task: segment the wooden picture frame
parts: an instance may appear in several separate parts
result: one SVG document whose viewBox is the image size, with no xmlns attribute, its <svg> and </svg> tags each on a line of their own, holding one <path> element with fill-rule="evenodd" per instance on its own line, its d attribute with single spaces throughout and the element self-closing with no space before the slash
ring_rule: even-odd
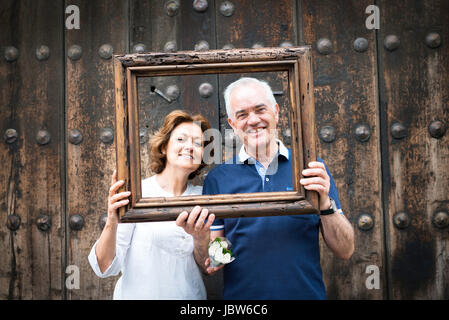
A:
<svg viewBox="0 0 449 320">
<path fill-rule="evenodd" d="M 130 204 L 119 209 L 120 222 L 168 221 L 176 219 L 182 211 L 191 211 L 196 204 L 206 208 L 218 218 L 268 216 L 319 213 L 318 193 L 305 190 L 299 182 L 302 170 L 309 161 L 316 161 L 314 113 L 314 96 L 310 45 L 299 47 L 199 51 L 188 51 L 172 53 L 150 53 L 115 55 L 113 59 L 115 84 L 116 124 L 115 129 L 117 172 L 118 180 L 124 180 L 125 184 L 118 192 L 131 191 Z M 293 191 L 233 194 L 187 196 L 168 198 L 142 198 L 141 193 L 140 147 L 139 140 L 137 93 L 137 77 L 160 76 L 257 72 L 270 72 L 273 71 L 288 71 L 289 92 L 291 104 L 290 109 L 292 139 Z"/>
</svg>

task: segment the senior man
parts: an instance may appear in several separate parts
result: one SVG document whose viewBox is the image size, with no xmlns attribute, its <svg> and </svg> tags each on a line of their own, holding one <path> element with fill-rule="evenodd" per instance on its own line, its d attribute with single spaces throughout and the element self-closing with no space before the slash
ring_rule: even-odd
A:
<svg viewBox="0 0 449 320">
<path fill-rule="evenodd" d="M 321 158 L 316 161 L 310 162 L 302 174 L 305 178 L 299 180 L 305 189 L 319 192 L 321 215 L 313 214 L 290 216 L 215 219 L 211 228 L 210 239 L 225 236 L 231 241 L 236 260 L 224 267 L 224 299 L 325 299 L 326 295 L 320 263 L 319 234 L 320 229 L 327 245 L 338 258 L 349 259 L 354 251 L 354 230 L 342 212 L 336 186 L 328 169 Z M 292 164 L 291 153 L 277 137 L 276 129 L 279 118 L 279 107 L 268 84 L 255 78 L 242 78 L 228 85 L 224 95 L 229 124 L 242 142 L 242 147 L 234 159 L 218 166 L 209 172 L 203 187 L 203 195 L 257 192 L 286 191 L 293 190 L 292 181 Z M 220 268 L 209 267 L 207 245 L 204 240 L 195 241 L 195 256 L 198 263 L 203 265 L 210 275 Z M 196 218 L 192 216 L 189 222 L 191 231 Z M 204 220 L 204 216 L 198 219 L 200 225 Z"/>
</svg>

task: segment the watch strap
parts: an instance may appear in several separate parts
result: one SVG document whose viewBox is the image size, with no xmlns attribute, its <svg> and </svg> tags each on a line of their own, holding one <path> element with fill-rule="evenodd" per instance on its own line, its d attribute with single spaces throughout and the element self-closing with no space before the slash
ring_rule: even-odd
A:
<svg viewBox="0 0 449 320">
<path fill-rule="evenodd" d="M 330 198 L 331 206 L 330 208 L 326 210 L 322 210 L 320 211 L 320 215 L 329 215 L 334 213 L 338 211 L 337 210 L 335 202 L 332 198 L 331 200 Z"/>
</svg>

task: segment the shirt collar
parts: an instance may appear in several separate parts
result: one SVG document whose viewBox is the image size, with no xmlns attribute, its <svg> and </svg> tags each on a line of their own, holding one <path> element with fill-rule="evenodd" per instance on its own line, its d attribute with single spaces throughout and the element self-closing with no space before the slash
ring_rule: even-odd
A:
<svg viewBox="0 0 449 320">
<path fill-rule="evenodd" d="M 289 152 L 288 150 L 282 142 L 281 140 L 277 139 L 276 140 L 277 144 L 278 142 L 279 147 L 278 154 L 282 155 L 283 156 L 288 160 L 289 158 Z M 252 158 L 250 155 L 248 155 L 243 144 L 242 143 L 239 154 L 239 161 L 243 163 L 249 159 Z"/>
</svg>

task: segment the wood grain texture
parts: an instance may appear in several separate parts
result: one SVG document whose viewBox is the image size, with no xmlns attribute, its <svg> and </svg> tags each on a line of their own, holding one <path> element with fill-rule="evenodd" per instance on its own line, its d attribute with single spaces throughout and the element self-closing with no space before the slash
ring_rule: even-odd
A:
<svg viewBox="0 0 449 320">
<path fill-rule="evenodd" d="M 111 299 L 116 278 L 101 279 L 96 276 L 89 265 L 87 257 L 94 242 L 99 238 L 101 231 L 99 220 L 100 216 L 107 212 L 107 199 L 112 173 L 115 168 L 115 150 L 113 142 L 105 143 L 100 140 L 103 128 L 115 128 L 114 107 L 114 80 L 112 59 L 102 59 L 99 55 L 99 49 L 104 44 L 110 44 L 115 53 L 126 53 L 128 46 L 128 6 L 127 1 L 98 0 L 88 2 L 78 1 L 65 4 L 78 4 L 80 11 L 80 30 L 67 30 L 65 34 L 66 55 L 72 45 L 79 45 L 82 49 L 82 57 L 78 60 L 72 60 L 66 56 L 66 96 L 67 130 L 78 129 L 84 136 L 83 142 L 77 145 L 67 143 L 67 217 L 75 213 L 84 216 L 85 226 L 79 231 L 68 229 L 68 264 L 79 266 L 81 281 L 81 289 L 68 291 L 67 295 L 68 299 Z"/>
<path fill-rule="evenodd" d="M 385 282 L 379 290 L 368 290 L 365 285 L 367 275 L 365 271 L 368 265 L 376 265 L 380 270 L 381 281 L 385 281 L 382 201 L 381 199 L 379 122 L 377 101 L 376 54 L 375 32 L 365 29 L 365 8 L 372 3 L 368 1 L 321 1 L 301 1 L 304 43 L 313 45 L 313 49 L 316 122 L 316 130 L 318 155 L 323 159 L 330 170 L 338 189 L 343 211 L 355 229 L 355 253 L 349 261 L 339 261 L 321 241 L 323 273 L 329 299 L 381 299 L 386 297 Z M 330 143 L 323 142 L 318 136 L 322 126 L 332 125 L 336 131 L 336 140 Z M 365 212 L 372 216 L 374 224 L 372 230 L 362 231 L 357 227 L 358 217 Z M 355 129 L 358 124 L 367 124 L 370 129 L 370 139 L 365 142 L 358 141 L 355 135 Z M 317 43 L 320 38 L 328 38 L 333 46 L 331 52 L 326 55 L 318 53 Z M 353 47 L 354 40 L 359 37 L 364 37 L 368 42 L 368 49 L 364 52 L 356 52 Z"/>
<path fill-rule="evenodd" d="M 439 210 L 448 210 L 449 175 L 447 171 L 449 160 L 449 138 L 447 133 L 440 139 L 431 137 L 428 130 L 430 123 L 435 120 L 441 120 L 447 127 L 449 123 L 449 81 L 447 75 L 449 71 L 449 58 L 447 46 L 449 42 L 449 23 L 447 17 L 449 6 L 448 1 L 403 1 L 393 5 L 386 1 L 380 1 L 381 15 L 381 27 L 378 42 L 380 62 L 380 80 L 384 178 L 385 183 L 384 194 L 388 248 L 389 297 L 393 299 L 449 299 L 449 239 L 447 229 L 439 229 L 432 224 L 433 214 Z M 410 226 L 404 229 L 397 229 L 393 222 L 393 217 L 398 212 L 406 212 L 410 218 Z M 384 39 L 393 33 L 400 39 L 400 46 L 394 51 L 387 51 L 384 46 Z M 401 139 L 394 139 L 391 134 L 391 126 L 397 122 L 402 123 L 407 130 L 407 135 Z M 426 45 L 425 38 L 431 32 L 438 32 L 441 38 L 441 46 L 432 49 Z"/>
<path fill-rule="evenodd" d="M 61 160 L 63 156 L 63 85 L 61 81 L 63 74 L 63 66 L 59 58 L 62 54 L 62 4 L 45 1 L 2 1 L 0 5 L 1 18 L 0 23 L 0 46 L 2 50 L 0 65 L 0 129 L 3 135 L 8 128 L 16 129 L 19 138 L 9 145 L 2 139 L 0 151 L 1 170 L 0 177 L 3 186 L 0 190 L 1 221 L 0 226 L 0 299 L 63 299 L 64 221 L 63 200 L 61 181 Z M 35 221 L 43 214 L 51 218 L 51 226 L 48 231 L 39 231 Z M 19 52 L 17 60 L 9 63 L 4 57 L 4 49 L 9 46 L 14 46 Z M 6 228 L 7 218 L 11 215 L 20 216 L 21 222 L 16 232 Z M 36 60 L 36 49 L 45 44 L 50 50 L 50 57 L 44 61 Z M 51 138 L 47 144 L 39 145 L 35 138 L 39 130 L 47 130 Z"/>
</svg>

